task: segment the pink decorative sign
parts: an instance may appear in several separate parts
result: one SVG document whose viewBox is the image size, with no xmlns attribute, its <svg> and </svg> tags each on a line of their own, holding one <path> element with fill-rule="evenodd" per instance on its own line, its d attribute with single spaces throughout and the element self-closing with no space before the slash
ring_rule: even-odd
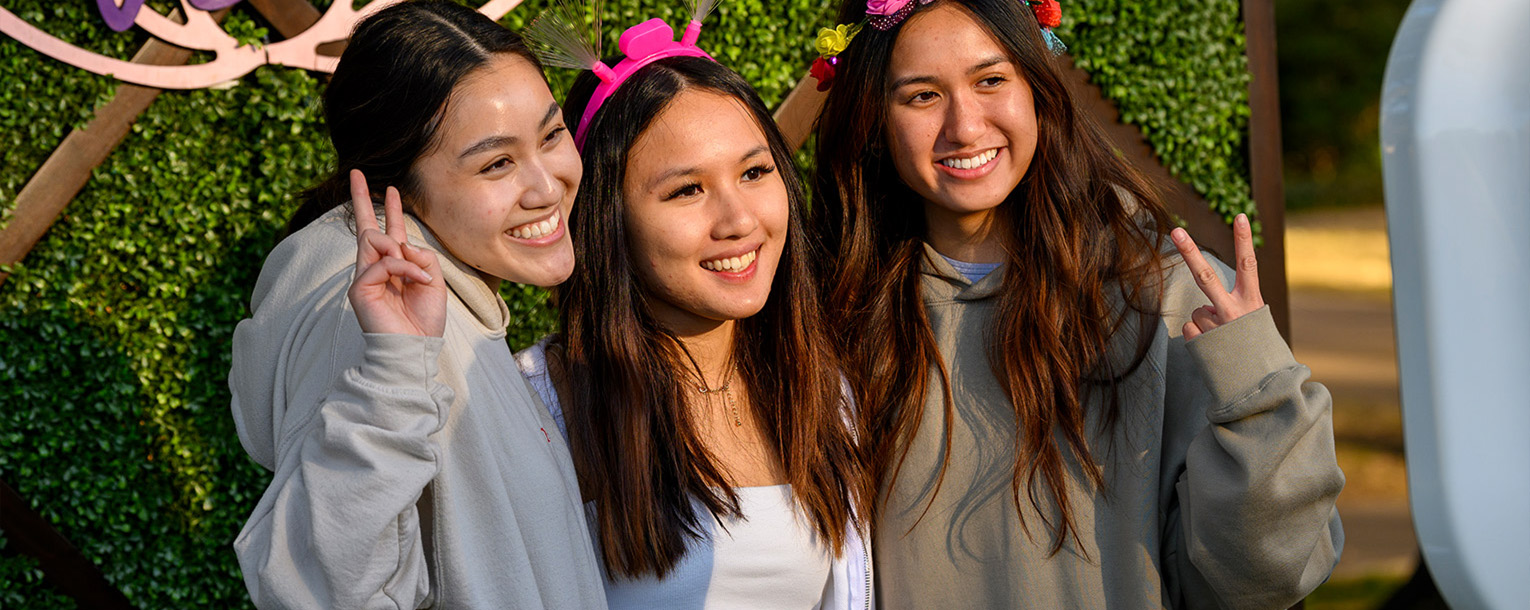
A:
<svg viewBox="0 0 1530 610">
<path fill-rule="evenodd" d="M 209 12 L 236 5 L 240 0 L 182 0 L 181 9 L 188 19 L 182 25 L 153 10 L 143 10 L 144 0 L 95 0 L 103 19 L 114 30 L 123 32 L 135 24 L 163 42 L 189 49 L 214 53 L 215 59 L 204 64 L 167 66 L 139 64 L 98 54 L 67 43 L 22 20 L 4 7 L 0 7 L 0 31 L 33 49 L 55 59 L 94 73 L 111 76 L 126 82 L 163 89 L 199 89 L 240 78 L 262 65 L 278 65 L 330 73 L 339 59 L 316 52 L 319 45 L 345 39 L 361 18 L 401 0 L 375 0 L 356 10 L 350 0 L 338 0 L 328 7 L 317 22 L 298 35 L 269 45 L 241 45 L 218 25 Z M 520 4 L 523 0 L 489 0 L 477 10 L 496 21 Z"/>
</svg>

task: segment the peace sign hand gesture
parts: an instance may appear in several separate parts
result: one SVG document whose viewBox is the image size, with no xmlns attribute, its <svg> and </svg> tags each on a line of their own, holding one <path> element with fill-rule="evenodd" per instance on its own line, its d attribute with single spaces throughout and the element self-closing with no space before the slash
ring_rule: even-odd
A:
<svg viewBox="0 0 1530 610">
<path fill-rule="evenodd" d="M 351 170 L 350 177 L 358 245 L 355 277 L 347 294 L 363 331 L 367 333 L 399 334 L 439 337 L 444 336 L 447 290 L 435 253 L 409 245 L 400 195 L 394 187 L 387 187 L 384 204 L 386 232 L 380 229 L 365 178 L 360 170 Z"/>
<path fill-rule="evenodd" d="M 1175 228 L 1171 233 L 1171 238 L 1187 265 L 1200 289 L 1211 301 L 1211 305 L 1197 308 L 1183 327 L 1182 332 L 1187 341 L 1265 306 L 1259 291 L 1256 259 L 1250 224 L 1245 214 L 1239 214 L 1234 223 L 1235 259 L 1235 283 L 1232 292 L 1226 291 L 1213 267 L 1205 260 L 1194 242 L 1183 228 Z"/>
</svg>

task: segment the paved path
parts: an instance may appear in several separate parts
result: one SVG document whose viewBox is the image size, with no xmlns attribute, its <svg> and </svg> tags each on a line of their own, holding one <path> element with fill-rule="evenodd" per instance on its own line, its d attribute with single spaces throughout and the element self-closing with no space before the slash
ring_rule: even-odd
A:
<svg viewBox="0 0 1530 610">
<path fill-rule="evenodd" d="M 1338 503 L 1346 531 L 1346 549 L 1334 576 L 1341 578 L 1377 574 L 1407 575 L 1413 571 L 1417 547 L 1407 503 L 1397 379 L 1395 338 L 1390 297 L 1374 278 L 1352 284 L 1358 289 L 1335 290 L 1348 280 L 1335 282 L 1323 266 L 1332 264 L 1335 249 L 1354 248 L 1366 241 L 1373 246 L 1343 256 L 1374 266 L 1377 255 L 1384 261 L 1384 223 L 1380 209 L 1293 214 L 1287 241 L 1291 279 L 1292 344 L 1298 360 L 1314 369 L 1314 378 L 1328 386 L 1334 397 L 1334 417 L 1340 464 L 1346 473 L 1347 486 Z M 1383 240 L 1379 256 L 1373 243 Z M 1389 277 L 1378 282 L 1385 287 Z"/>
</svg>

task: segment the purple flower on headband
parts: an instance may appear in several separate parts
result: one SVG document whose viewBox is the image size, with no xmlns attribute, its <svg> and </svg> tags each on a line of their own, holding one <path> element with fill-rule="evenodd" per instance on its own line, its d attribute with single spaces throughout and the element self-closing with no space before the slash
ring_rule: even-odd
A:
<svg viewBox="0 0 1530 610">
<path fill-rule="evenodd" d="M 885 31 L 894 27 L 905 19 L 918 7 L 930 4 L 934 0 L 867 0 L 867 23 L 875 29 Z"/>
<path fill-rule="evenodd" d="M 889 16 L 895 14 L 908 4 L 913 0 L 867 0 L 867 4 L 866 15 Z"/>
</svg>

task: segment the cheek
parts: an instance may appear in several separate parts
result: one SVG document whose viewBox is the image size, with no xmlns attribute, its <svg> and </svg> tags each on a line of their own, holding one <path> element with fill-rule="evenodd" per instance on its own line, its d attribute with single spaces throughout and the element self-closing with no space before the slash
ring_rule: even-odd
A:
<svg viewBox="0 0 1530 610">
<path fill-rule="evenodd" d="M 790 223 L 790 202 L 784 182 L 778 180 L 771 199 L 772 203 L 762 212 L 761 216 L 771 235 L 783 238 L 788 232 Z"/>
<path fill-rule="evenodd" d="M 933 154 L 934 141 L 940 125 L 933 125 L 923 117 L 894 111 L 890 113 L 886 138 L 894 166 L 904 181 L 911 184 L 921 180 L 920 173 Z"/>
<path fill-rule="evenodd" d="M 1010 102 L 1002 106 L 1008 110 L 1005 120 L 1018 137 L 1026 139 L 1033 147 L 1037 138 L 1038 121 L 1031 96 L 1028 92 L 1017 92 Z"/>
<path fill-rule="evenodd" d="M 680 256 L 676 244 L 685 240 L 684 234 L 674 230 L 666 230 L 669 224 L 656 219 L 652 214 L 635 213 L 628 216 L 626 220 L 629 251 L 638 268 L 649 274 L 661 277 L 672 272 L 673 261 Z"/>
<path fill-rule="evenodd" d="M 559 145 L 558 149 L 549 161 L 550 170 L 557 179 L 568 185 L 569 194 L 566 198 L 571 202 L 582 178 L 582 163 L 576 149 L 572 143 L 572 135 L 565 142 Z"/>
<path fill-rule="evenodd" d="M 895 154 L 895 160 L 901 161 L 914 153 L 918 147 L 918 143 L 923 140 L 919 123 L 906 115 L 894 114 L 889 118 L 887 138 L 891 152 Z"/>
</svg>

